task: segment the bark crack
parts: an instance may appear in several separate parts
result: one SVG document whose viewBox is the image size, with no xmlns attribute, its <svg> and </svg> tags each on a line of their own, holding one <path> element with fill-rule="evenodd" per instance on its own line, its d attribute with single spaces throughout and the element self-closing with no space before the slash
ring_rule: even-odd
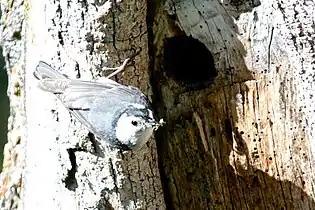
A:
<svg viewBox="0 0 315 210">
<path fill-rule="evenodd" d="M 112 178 L 113 176 L 114 185 L 114 189 L 117 195 L 119 195 L 119 193 L 117 181 L 117 176 L 116 172 L 114 168 L 113 161 L 110 157 L 108 162 L 109 166 L 111 175 Z"/>
<path fill-rule="evenodd" d="M 225 108 L 226 113 L 229 113 L 228 105 L 227 98 L 225 91 L 223 92 L 224 96 Z M 231 201 L 232 194 L 230 188 L 229 186 L 228 191 L 230 198 L 229 200 L 231 204 L 233 210 L 234 209 L 235 209 L 234 203 L 232 202 Z M 223 160 L 223 157 L 221 152 L 219 152 L 220 160 Z M 226 170 L 224 170 L 224 174 L 226 179 L 227 179 L 227 174 Z M 224 203 L 226 203 L 226 199 L 224 195 L 225 193 L 223 193 Z M 230 183 L 231 182 L 227 181 L 227 184 L 230 185 Z M 219 164 L 222 165 L 222 162 Z M 224 192 L 224 190 L 222 191 Z M 220 148 L 220 145 L 219 146 Z M 223 187 L 222 188 L 223 190 Z"/>
<path fill-rule="evenodd" d="M 267 58 L 268 62 L 267 60 L 268 64 L 268 72 L 272 71 L 270 70 L 271 56 L 271 46 L 273 38 L 274 32 L 274 28 L 273 26 L 271 30 L 270 39 L 268 45 L 268 56 Z"/>
</svg>

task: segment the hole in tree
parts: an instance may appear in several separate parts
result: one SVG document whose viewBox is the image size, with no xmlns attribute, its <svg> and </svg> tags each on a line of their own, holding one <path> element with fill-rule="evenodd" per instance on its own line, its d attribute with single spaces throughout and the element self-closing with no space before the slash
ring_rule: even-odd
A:
<svg viewBox="0 0 315 210">
<path fill-rule="evenodd" d="M 199 89 L 204 88 L 208 85 L 214 82 L 215 77 L 217 76 L 217 72 L 214 65 L 214 60 L 212 55 L 205 46 L 205 45 L 193 38 L 182 35 L 166 39 L 164 49 L 164 66 L 167 76 L 171 77 L 177 82 L 189 88 Z"/>
<path fill-rule="evenodd" d="M 210 131 L 211 136 L 210 134 L 211 138 L 212 137 L 216 136 L 216 132 L 215 128 L 211 128 Z"/>
</svg>

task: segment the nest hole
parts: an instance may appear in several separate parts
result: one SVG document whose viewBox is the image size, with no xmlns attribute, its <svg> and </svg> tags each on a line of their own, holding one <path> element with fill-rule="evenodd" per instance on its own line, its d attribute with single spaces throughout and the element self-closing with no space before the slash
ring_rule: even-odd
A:
<svg viewBox="0 0 315 210">
<path fill-rule="evenodd" d="M 205 45 L 192 37 L 188 37 L 184 35 L 182 35 L 169 38 L 167 38 L 165 42 L 164 51 L 164 69 L 167 76 L 172 78 L 183 85 L 192 88 L 204 88 L 213 83 L 215 78 L 218 74 L 215 68 L 213 56 L 205 46 Z"/>
</svg>

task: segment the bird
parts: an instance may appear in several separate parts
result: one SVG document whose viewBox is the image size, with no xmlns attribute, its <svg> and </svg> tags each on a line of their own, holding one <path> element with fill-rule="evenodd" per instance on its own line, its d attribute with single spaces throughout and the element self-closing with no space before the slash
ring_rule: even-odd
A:
<svg viewBox="0 0 315 210">
<path fill-rule="evenodd" d="M 87 81 L 76 79 L 70 79 L 53 68 L 44 61 L 39 61 L 34 72 L 34 76 L 38 79 L 38 86 L 41 90 L 55 94 L 62 103 L 78 121 L 82 123 L 89 131 L 102 140 L 107 142 L 112 147 L 124 150 L 140 150 L 157 129 L 165 123 L 162 118 L 159 122 L 155 118 L 151 104 L 146 95 L 141 92 L 138 88 L 131 86 L 126 86 L 112 80 L 109 78 L 120 72 L 124 69 L 129 59 L 126 59 L 120 67 L 107 69 L 116 71 L 101 81 Z"/>
</svg>

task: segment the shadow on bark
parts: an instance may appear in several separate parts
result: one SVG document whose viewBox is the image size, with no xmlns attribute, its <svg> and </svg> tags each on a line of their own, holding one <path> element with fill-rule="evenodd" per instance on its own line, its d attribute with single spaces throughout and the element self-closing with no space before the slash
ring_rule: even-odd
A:
<svg viewBox="0 0 315 210">
<path fill-rule="evenodd" d="M 198 125 L 192 114 L 181 118 L 172 125 L 168 124 L 164 131 L 160 131 L 156 136 L 158 147 L 160 165 L 163 181 L 167 205 L 169 209 L 263 209 L 302 209 L 308 206 L 310 210 L 315 207 L 314 200 L 304 192 L 302 188 L 287 180 L 279 180 L 269 175 L 265 172 L 254 167 L 249 164 L 245 164 L 246 168 L 236 158 L 235 163 L 236 167 L 231 165 L 229 157 L 235 152 L 239 153 L 246 157 L 249 155 L 245 141 L 239 140 L 236 150 L 232 148 L 232 144 L 228 141 L 231 130 L 220 130 L 220 127 L 225 127 L 224 123 L 214 125 L 214 127 L 207 127 L 207 119 L 205 119 L 204 130 L 209 137 L 206 146 L 202 139 L 202 135 L 198 130 Z"/>
<path fill-rule="evenodd" d="M 238 19 L 240 14 L 247 12 L 254 10 L 252 9 L 261 5 L 261 1 L 259 0 L 223 0 L 222 2 L 222 6 L 228 11 L 229 15 L 230 15 L 236 19 Z"/>
</svg>

